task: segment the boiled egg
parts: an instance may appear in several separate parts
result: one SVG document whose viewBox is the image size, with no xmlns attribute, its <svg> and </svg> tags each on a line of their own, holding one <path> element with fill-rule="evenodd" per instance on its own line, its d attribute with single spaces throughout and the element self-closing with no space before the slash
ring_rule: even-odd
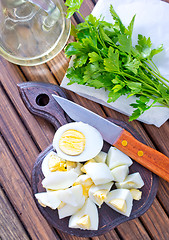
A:
<svg viewBox="0 0 169 240">
<path fill-rule="evenodd" d="M 81 206 L 82 201 L 84 204 L 85 200 L 85 197 L 83 195 L 83 189 L 81 185 L 76 185 L 78 186 L 73 186 L 67 189 L 58 191 L 58 196 L 59 200 L 67 204 L 71 205 L 75 207 L 77 207 Z"/>
<path fill-rule="evenodd" d="M 116 189 L 114 190 L 113 190 L 107 194 L 107 199 L 106 197 L 105 203 L 114 210 L 124 215 L 129 217 L 130 216 L 133 204 L 133 199 L 131 194 L 129 190 L 127 189 Z"/>
<path fill-rule="evenodd" d="M 85 166 L 84 167 L 85 170 L 88 176 L 91 178 L 95 185 L 98 185 L 107 183 L 109 182 L 114 180 L 112 179 L 114 179 L 112 174 L 111 173 L 110 169 L 108 167 L 105 163 L 91 163 L 93 162 L 89 163 Z"/>
<path fill-rule="evenodd" d="M 64 204 L 64 206 L 62 203 L 61 207 L 58 207 L 58 211 L 59 219 L 60 219 L 70 216 L 74 214 L 80 209 L 81 209 L 81 208 L 84 204 L 83 200 L 81 203 L 81 205 L 77 206 L 76 207 L 68 204 Z"/>
<path fill-rule="evenodd" d="M 131 166 L 133 162 L 132 161 L 128 156 L 116 148 L 114 147 L 110 147 L 109 152 L 108 150 L 107 161 L 107 165 L 108 165 L 110 169 L 112 169 L 118 166 L 125 165 Z"/>
<path fill-rule="evenodd" d="M 95 203 L 88 198 L 85 203 L 83 207 L 78 211 L 70 217 L 69 222 L 69 227 L 72 228 L 79 228 L 85 230 L 98 230 L 98 224 L 99 220 L 97 207 L 96 207 Z"/>
<path fill-rule="evenodd" d="M 91 160 L 86 161 L 84 165 L 81 167 L 81 171 L 84 173 L 86 173 L 85 166 L 90 163 L 97 162 L 93 159 L 89 159 Z"/>
<path fill-rule="evenodd" d="M 69 171 L 60 171 L 52 172 L 46 177 L 42 180 L 42 184 L 44 188 L 50 189 L 54 190 L 65 189 L 69 187 L 74 183 L 78 176 L 78 172 L 77 174 L 73 169 Z"/>
<path fill-rule="evenodd" d="M 83 165 L 84 164 L 79 163 L 81 162 L 76 162 L 68 161 L 66 163 L 67 167 L 67 171 L 73 170 L 79 175 L 83 174 L 82 173 L 81 169 Z"/>
<path fill-rule="evenodd" d="M 93 158 L 94 157 L 101 151 L 103 144 L 103 139 L 101 135 L 98 131 L 98 130 L 91 126 L 82 122 L 73 122 L 64 125 L 57 130 L 54 137 L 53 142 L 53 146 L 59 156 L 60 157 L 69 161 L 78 162 L 83 162 Z"/>
<path fill-rule="evenodd" d="M 94 184 L 92 180 L 88 175 L 84 174 L 82 175 L 80 175 L 73 184 L 73 186 L 76 186 L 81 185 L 81 186 L 83 190 L 83 194 L 85 197 L 86 199 L 89 195 L 88 194 L 90 187 Z"/>
<path fill-rule="evenodd" d="M 54 192 L 46 192 L 36 193 L 35 196 L 41 206 L 45 207 L 47 206 L 51 208 L 51 209 L 55 209 L 60 205 L 61 201 L 59 200 L 57 191 L 52 191 Z"/>
<path fill-rule="evenodd" d="M 49 161 L 50 163 L 54 162 L 58 162 L 57 163 L 60 161 L 61 161 L 63 160 L 59 158 L 57 154 L 53 151 L 52 151 L 48 153 L 45 157 L 42 162 L 42 167 L 41 165 L 42 172 L 45 177 L 51 173 L 51 171 L 49 167 Z"/>
<path fill-rule="evenodd" d="M 99 185 L 96 186 L 96 185 L 91 186 L 90 190 L 89 188 L 89 198 L 96 204 L 97 204 L 100 208 L 106 198 L 107 194 L 110 190 L 113 185 L 113 182 L 108 183 Z"/>
<path fill-rule="evenodd" d="M 115 184 L 117 188 L 123 188 L 128 189 L 137 188 L 141 188 L 144 184 L 144 183 L 140 175 L 141 174 L 137 172 L 132 174 L 131 174 L 126 177 L 125 181 L 121 182 Z"/>
<path fill-rule="evenodd" d="M 130 189 L 130 192 L 134 200 L 140 200 L 142 195 L 142 192 L 140 190 L 136 189 Z"/>
<path fill-rule="evenodd" d="M 127 176 L 129 172 L 129 168 L 128 165 L 123 165 L 121 166 L 115 167 L 115 168 L 111 170 L 111 172 L 114 178 L 114 181 L 119 182 L 123 182 Z"/>
<path fill-rule="evenodd" d="M 94 156 L 94 160 L 97 162 L 100 162 L 105 163 L 106 162 L 107 154 L 108 153 L 103 152 L 102 150 L 95 158 Z"/>
</svg>

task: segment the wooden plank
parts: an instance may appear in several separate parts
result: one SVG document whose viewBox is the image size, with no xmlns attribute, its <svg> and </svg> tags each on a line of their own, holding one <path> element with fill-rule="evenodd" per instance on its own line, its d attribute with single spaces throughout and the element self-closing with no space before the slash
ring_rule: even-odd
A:
<svg viewBox="0 0 169 240">
<path fill-rule="evenodd" d="M 91 239 L 96 240 L 106 240 L 111 239 L 116 240 L 120 240 L 121 238 L 120 239 L 115 231 L 110 231 L 112 232 L 109 232 L 105 234 L 98 237 L 94 237 Z"/>
<path fill-rule="evenodd" d="M 77 97 L 78 101 L 80 100 Z M 59 78 L 62 79 L 62 77 Z M 58 76 L 57 74 L 56 76 Z M 90 106 L 88 106 L 90 108 Z M 140 239 L 142 239 L 140 238 Z M 58 73 L 57 73 L 58 74 Z"/>
<path fill-rule="evenodd" d="M 16 162 L 5 143 L 2 137 L 0 135 L 0 159 L 1 157 L 0 166 L 0 182 L 2 186 L 7 194 L 12 204 L 24 225 L 30 235 L 32 239 L 41 240 L 48 240 L 55 239 L 59 240 L 60 239 L 49 226 L 48 224 L 42 216 L 36 206 L 33 198 L 30 186 L 26 180 Z"/>
<path fill-rule="evenodd" d="M 23 125 L 21 120 L 15 111 L 13 107 L 9 101 L 1 87 L 0 88 L 0 94 L 1 98 L 0 105 L 1 113 L 5 113 L 0 115 L 0 131 L 3 136 L 8 144 L 13 154 L 16 158 L 20 166 L 29 180 L 31 179 L 31 172 L 36 157 L 39 153 L 39 152 L 35 146 L 29 134 Z M 7 174 L 6 177 L 8 176 Z"/>
<path fill-rule="evenodd" d="M 157 196 L 160 202 L 160 203 L 163 207 L 166 213 L 169 215 L 169 203 L 168 205 L 169 199 L 169 183 L 167 182 L 162 179 L 160 179 L 159 185 L 159 189 L 157 193 Z"/>
<path fill-rule="evenodd" d="M 21 98 L 20 97 L 17 87 L 17 83 L 20 83 L 26 80 L 24 76 L 16 65 L 11 64 L 1 57 L 0 58 L 0 81 L 11 100 L 13 104 L 17 110 L 18 113 L 27 128 L 29 126 L 29 132 L 32 136 L 34 139 L 34 133 L 38 139 L 46 139 L 52 141 L 54 129 L 50 124 L 47 124 L 46 120 L 43 119 L 38 117 L 33 116 L 27 109 L 24 105 Z M 41 143 L 37 143 L 42 150 L 46 148 L 47 146 L 44 141 L 39 142 Z M 32 74 L 37 78 L 33 66 L 32 70 Z M 39 78 L 43 81 L 41 74 Z M 50 73 L 48 77 L 52 76 Z M 51 82 L 54 81 L 51 78 Z M 1 100 L 1 104 L 3 105 L 3 103 Z M 28 118 L 29 119 L 29 125 L 28 123 Z M 45 71 L 44 69 L 43 72 Z"/>
<path fill-rule="evenodd" d="M 162 208 L 157 200 L 155 200 L 151 208 L 141 217 L 140 217 L 142 221 L 151 235 L 152 239 L 157 240 L 164 240 L 169 239 L 169 219 Z"/>
<path fill-rule="evenodd" d="M 125 227 L 124 229 L 124 224 L 121 224 L 118 228 L 118 230 L 122 239 L 124 239 L 129 240 L 127 239 L 134 240 L 147 240 L 151 239 L 148 234 L 145 230 L 143 226 L 142 224 L 141 226 L 139 219 L 134 219 L 136 220 L 133 220 L 129 222 L 125 223 Z"/>
<path fill-rule="evenodd" d="M 38 155 L 39 152 L 36 147 L 30 136 L 22 124 L 22 122 L 13 108 L 2 89 L 3 88 L 0 88 L 1 100 L 1 111 L 5 112 L 5 115 L 1 115 L 0 120 L 0 129 L 4 137 L 8 143 L 12 152 L 16 158 L 20 166 L 26 175 L 29 182 L 31 181 L 31 173 L 35 160 Z M 37 142 L 44 142 L 47 148 L 50 142 L 51 143 L 48 139 L 36 137 L 36 135 L 39 136 L 38 131 L 38 129 L 34 129 L 34 135 Z M 69 239 L 68 235 L 66 237 L 62 239 Z M 44 130 L 39 130 L 42 131 Z M 54 131 L 53 134 L 54 136 Z"/>
<path fill-rule="evenodd" d="M 10 240 L 19 239 L 26 240 L 30 239 L 26 233 L 21 223 L 13 209 L 10 203 L 2 190 L 2 188 L 0 188 L 0 228 L 0 239 L 5 240 L 5 239 Z"/>
</svg>

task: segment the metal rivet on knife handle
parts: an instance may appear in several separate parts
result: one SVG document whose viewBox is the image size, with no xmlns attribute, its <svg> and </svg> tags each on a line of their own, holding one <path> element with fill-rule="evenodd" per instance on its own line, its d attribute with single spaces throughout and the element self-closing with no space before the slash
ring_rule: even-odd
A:
<svg viewBox="0 0 169 240">
<path fill-rule="evenodd" d="M 125 140 L 123 140 L 122 143 L 123 146 L 127 146 L 128 142 Z"/>
<path fill-rule="evenodd" d="M 113 147 L 114 146 L 135 160 L 139 163 L 158 175 L 169 182 L 169 158 L 163 154 L 154 149 L 149 147 L 150 146 L 145 145 L 137 140 L 128 132 L 124 129 L 123 130 L 121 134 L 117 140 L 113 143 Z M 124 140 L 128 142 L 127 146 L 123 146 L 122 142 L 124 141 Z"/>
<path fill-rule="evenodd" d="M 143 151 L 138 151 L 138 156 L 142 157 L 144 155 Z"/>
</svg>

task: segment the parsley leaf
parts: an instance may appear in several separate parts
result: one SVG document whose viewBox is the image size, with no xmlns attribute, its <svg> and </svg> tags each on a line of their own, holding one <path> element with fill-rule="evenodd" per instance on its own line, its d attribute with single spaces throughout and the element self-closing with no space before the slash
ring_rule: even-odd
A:
<svg viewBox="0 0 169 240">
<path fill-rule="evenodd" d="M 80 8 L 83 1 L 84 0 L 66 0 L 65 5 L 68 7 L 67 12 L 67 16 L 65 17 L 70 18 L 77 10 L 78 12 Z"/>
<path fill-rule="evenodd" d="M 85 21 L 72 28 L 72 33 L 78 42 L 69 43 L 65 50 L 67 57 L 75 56 L 73 67 L 69 68 L 67 72 L 67 76 L 70 80 L 69 84 L 75 83 L 96 88 L 96 89 L 103 88 L 109 92 L 108 97 L 108 103 L 113 102 L 123 95 L 130 97 L 134 95 L 137 99 L 136 102 L 132 103 L 133 111 L 129 121 L 136 119 L 142 114 L 149 109 L 156 106 L 155 103 L 159 103 L 161 107 L 169 107 L 169 87 L 168 85 L 169 81 L 162 76 L 152 60 L 153 56 L 157 54 L 163 50 L 163 46 L 161 45 L 155 49 L 152 49 L 151 39 L 141 35 L 140 33 L 138 36 L 138 44 L 135 46 L 132 45 L 132 34 L 134 25 L 135 15 L 133 17 L 127 28 L 125 27 L 111 4 L 110 8 L 110 12 L 113 18 L 113 23 L 109 23 L 100 18 L 98 19 L 91 14 L 84 19 L 79 10 L 83 0 L 66 0 L 66 6 L 68 6 L 67 16 L 71 16 L 74 12 L 78 12 L 83 18 Z"/>
</svg>

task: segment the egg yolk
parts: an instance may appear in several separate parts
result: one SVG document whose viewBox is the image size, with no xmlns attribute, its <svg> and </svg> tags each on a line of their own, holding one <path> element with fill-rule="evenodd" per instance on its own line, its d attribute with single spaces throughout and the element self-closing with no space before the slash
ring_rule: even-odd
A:
<svg viewBox="0 0 169 240">
<path fill-rule="evenodd" d="M 63 207 L 67 204 L 65 203 L 61 201 L 61 202 L 58 207 L 58 209 L 64 208 Z"/>
<path fill-rule="evenodd" d="M 125 200 L 123 199 L 112 199 L 109 203 L 113 206 L 120 211 L 125 213 L 127 210 L 127 205 Z"/>
<path fill-rule="evenodd" d="M 51 172 L 58 171 L 67 171 L 66 167 L 66 163 L 65 160 L 62 159 L 54 155 L 53 155 L 49 158 L 48 162 L 48 166 Z"/>
<path fill-rule="evenodd" d="M 62 135 L 59 141 L 59 147 L 61 150 L 63 152 L 68 155 L 74 156 L 79 155 L 83 152 L 85 147 L 86 139 L 83 133 L 80 132 L 76 130 L 72 129 L 65 131 Z"/>
<path fill-rule="evenodd" d="M 68 161 L 67 162 L 67 171 L 72 170 L 70 169 L 75 169 L 77 167 L 77 163 L 76 162 Z"/>
<path fill-rule="evenodd" d="M 137 189 L 130 189 L 130 192 L 134 200 L 140 200 L 141 198 L 142 192 Z"/>
<path fill-rule="evenodd" d="M 89 215 L 85 215 L 83 216 L 78 220 L 76 224 L 81 228 L 85 229 L 89 229 L 91 225 L 90 219 Z"/>
<path fill-rule="evenodd" d="M 73 186 L 80 185 L 81 185 L 83 190 L 83 194 L 85 197 L 86 199 L 89 195 L 89 193 L 88 193 L 91 186 L 94 184 L 91 178 L 89 178 L 84 181 L 74 182 Z"/>
<path fill-rule="evenodd" d="M 93 194 L 93 195 L 96 201 L 100 206 L 104 201 L 108 192 L 108 190 L 99 190 L 97 191 Z"/>
</svg>

